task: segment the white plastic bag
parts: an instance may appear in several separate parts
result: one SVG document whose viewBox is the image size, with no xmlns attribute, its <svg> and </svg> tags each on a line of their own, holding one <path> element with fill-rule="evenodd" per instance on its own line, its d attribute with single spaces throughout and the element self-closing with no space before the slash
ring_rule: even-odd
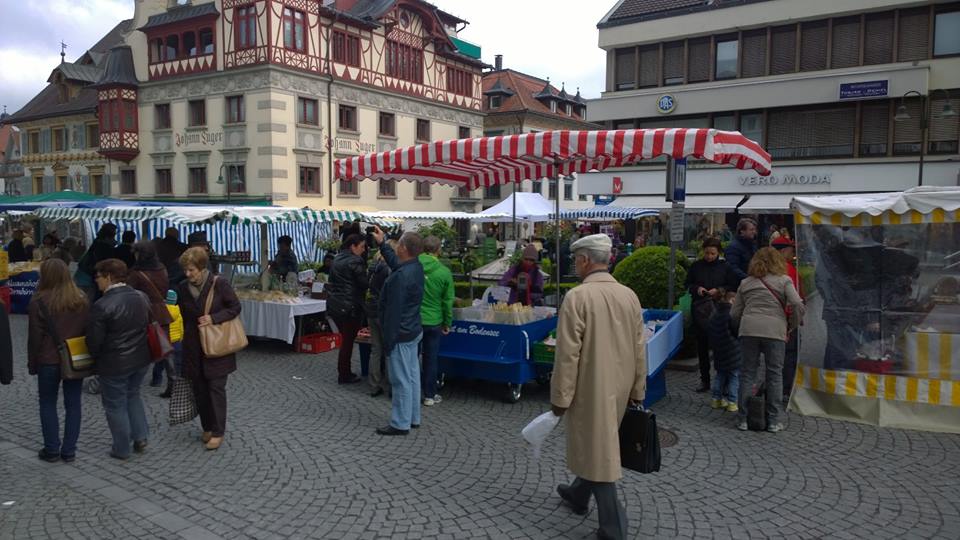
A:
<svg viewBox="0 0 960 540">
<path fill-rule="evenodd" d="M 540 451 L 543 444 L 549 435 L 556 427 L 559 424 L 561 417 L 555 415 L 551 410 L 536 417 L 522 430 L 521 435 L 531 446 L 533 453 L 533 459 L 538 460 L 540 456 Z"/>
</svg>

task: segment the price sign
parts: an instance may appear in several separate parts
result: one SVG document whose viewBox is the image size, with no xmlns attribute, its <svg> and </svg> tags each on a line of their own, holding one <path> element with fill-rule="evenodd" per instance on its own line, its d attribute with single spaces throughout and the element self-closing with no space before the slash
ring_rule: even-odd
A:
<svg viewBox="0 0 960 540">
<path fill-rule="evenodd" d="M 667 173 L 666 200 L 676 202 L 681 202 L 685 201 L 686 169 L 686 158 L 668 160 Z"/>
<path fill-rule="evenodd" d="M 682 243 L 684 239 L 684 206 L 675 204 L 670 213 L 670 227 L 669 225 L 670 239 L 671 243 Z"/>
</svg>

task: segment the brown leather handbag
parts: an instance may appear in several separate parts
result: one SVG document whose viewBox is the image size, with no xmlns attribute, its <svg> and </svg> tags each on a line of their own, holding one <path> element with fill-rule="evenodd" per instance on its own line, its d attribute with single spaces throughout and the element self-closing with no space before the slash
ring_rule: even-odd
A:
<svg viewBox="0 0 960 540">
<path fill-rule="evenodd" d="M 247 347 L 248 341 L 242 322 L 239 317 L 217 324 L 213 324 L 199 327 L 199 331 L 202 349 L 207 358 L 217 358 L 233 354 Z M 204 313 L 205 317 L 210 314 L 217 277 L 215 275 L 206 299 Z"/>
</svg>

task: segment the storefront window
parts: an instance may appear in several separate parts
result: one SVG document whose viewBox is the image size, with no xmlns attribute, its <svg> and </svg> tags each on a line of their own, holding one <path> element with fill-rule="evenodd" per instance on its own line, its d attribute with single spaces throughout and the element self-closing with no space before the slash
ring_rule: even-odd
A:
<svg viewBox="0 0 960 540">
<path fill-rule="evenodd" d="M 740 115 L 740 132 L 749 139 L 763 145 L 764 138 L 763 113 L 744 113 Z"/>
<path fill-rule="evenodd" d="M 725 131 L 737 131 L 736 118 L 734 114 L 718 114 L 713 116 L 713 128 Z"/>
</svg>

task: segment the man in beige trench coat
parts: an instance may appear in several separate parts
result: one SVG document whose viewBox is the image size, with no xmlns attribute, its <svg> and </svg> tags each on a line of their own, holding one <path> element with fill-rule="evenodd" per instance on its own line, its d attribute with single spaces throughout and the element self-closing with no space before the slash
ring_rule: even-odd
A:
<svg viewBox="0 0 960 540">
<path fill-rule="evenodd" d="M 554 414 L 567 417 L 567 466 L 577 476 L 572 485 L 558 485 L 558 494 L 577 514 L 586 515 L 591 494 L 597 501 L 599 526 L 598 537 L 605 539 L 625 539 L 628 528 L 625 508 L 617 500 L 616 481 L 622 477 L 618 430 L 629 401 L 642 402 L 645 392 L 647 371 L 641 306 L 634 292 L 616 281 L 608 272 L 612 241 L 603 233 L 582 238 L 571 245 L 576 271 L 583 283 L 566 294 L 559 316 L 556 354 L 551 384 L 551 403 Z"/>
</svg>

